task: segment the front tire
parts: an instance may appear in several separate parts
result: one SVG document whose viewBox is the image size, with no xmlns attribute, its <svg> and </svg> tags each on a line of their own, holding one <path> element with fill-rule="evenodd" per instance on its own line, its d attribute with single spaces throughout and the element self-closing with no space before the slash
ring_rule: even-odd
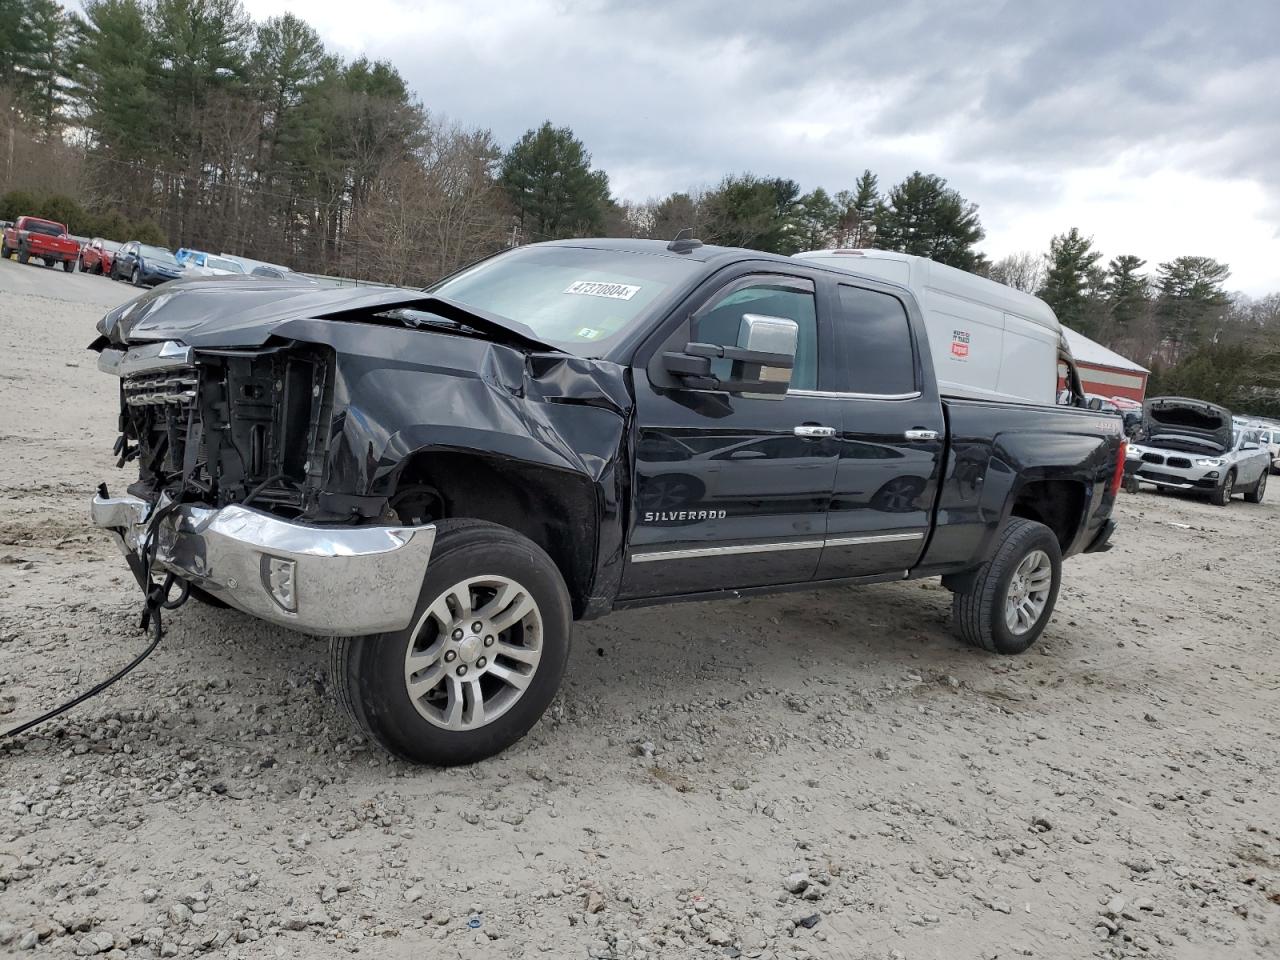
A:
<svg viewBox="0 0 1280 960">
<path fill-rule="evenodd" d="M 132 270 L 130 278 L 130 282 L 135 286 L 141 286 L 139 268 L 135 265 Z"/>
<path fill-rule="evenodd" d="M 1247 503 L 1258 504 L 1262 502 L 1265 494 L 1268 472 L 1270 471 L 1264 469 L 1260 474 L 1258 479 L 1253 487 L 1243 495 Z"/>
<path fill-rule="evenodd" d="M 0 260 L 8 260 L 12 253 L 12 249 L 0 242 Z"/>
<path fill-rule="evenodd" d="M 1222 484 L 1213 490 L 1210 499 L 1213 504 L 1222 507 L 1229 506 L 1235 484 L 1236 474 L 1234 470 L 1230 470 L 1226 476 Z"/>
<path fill-rule="evenodd" d="M 24 265 L 28 264 L 30 259 L 30 254 L 21 248 L 18 249 L 18 262 Z"/>
<path fill-rule="evenodd" d="M 511 529 L 483 521 L 462 519 L 438 521 L 436 541 L 411 625 L 403 631 L 372 636 L 334 639 L 330 646 L 332 679 L 337 697 L 364 732 L 390 752 L 412 762 L 444 766 L 473 763 L 500 752 L 523 737 L 549 706 L 560 684 L 568 658 L 572 618 L 570 597 L 557 567 L 539 546 Z"/>
<path fill-rule="evenodd" d="M 1052 615 L 1061 581 L 1061 549 L 1056 536 L 1049 528 L 1035 521 L 1014 517 L 1009 520 L 1000 535 L 992 558 L 980 568 L 964 590 L 957 591 L 953 599 L 953 621 L 960 638 L 970 645 L 995 653 L 1010 655 L 1024 652 L 1039 638 Z"/>
</svg>

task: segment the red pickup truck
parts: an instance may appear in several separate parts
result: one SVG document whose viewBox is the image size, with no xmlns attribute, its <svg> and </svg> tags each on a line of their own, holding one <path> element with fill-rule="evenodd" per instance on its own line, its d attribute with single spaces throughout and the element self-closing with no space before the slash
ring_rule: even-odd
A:
<svg viewBox="0 0 1280 960">
<path fill-rule="evenodd" d="M 25 264 L 33 257 L 40 258 L 47 268 L 61 262 L 66 272 L 73 272 L 80 253 L 79 244 L 68 236 L 66 228 L 63 224 L 30 216 L 18 217 L 14 225 L 5 229 L 0 244 L 0 259 L 7 259 L 15 251 L 18 255 L 19 262 Z"/>
</svg>

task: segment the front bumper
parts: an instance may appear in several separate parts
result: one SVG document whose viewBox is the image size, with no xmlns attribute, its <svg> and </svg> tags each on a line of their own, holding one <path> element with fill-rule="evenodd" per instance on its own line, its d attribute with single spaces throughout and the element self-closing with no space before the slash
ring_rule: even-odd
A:
<svg viewBox="0 0 1280 960">
<path fill-rule="evenodd" d="M 1218 476 L 1206 476 L 1207 469 L 1186 469 L 1172 468 L 1165 465 L 1155 465 L 1139 463 L 1134 475 L 1141 481 L 1172 489 L 1210 491 L 1219 486 L 1222 481 Z"/>
<path fill-rule="evenodd" d="M 184 503 L 159 523 L 156 567 L 192 584 L 246 613 L 308 634 L 354 636 L 404 629 L 410 624 L 435 540 L 435 526 L 403 527 L 377 526 L 344 527 L 320 526 L 286 521 L 265 512 L 234 505 L 217 509 Z M 90 511 L 93 524 L 111 531 L 135 570 L 152 505 L 138 497 L 94 497 Z"/>
</svg>

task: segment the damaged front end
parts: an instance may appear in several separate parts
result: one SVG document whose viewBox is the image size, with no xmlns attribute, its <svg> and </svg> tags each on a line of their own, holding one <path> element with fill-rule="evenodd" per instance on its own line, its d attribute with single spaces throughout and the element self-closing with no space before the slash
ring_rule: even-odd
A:
<svg viewBox="0 0 1280 960">
<path fill-rule="evenodd" d="M 621 569 L 622 487 L 625 472 L 617 469 L 626 423 L 627 392 L 618 366 L 561 354 L 505 322 L 409 291 L 305 291 L 281 287 L 275 301 L 257 284 L 202 283 L 171 284 L 110 313 L 99 327 L 99 368 L 119 377 L 120 405 L 117 465 L 139 471 L 123 497 L 100 492 L 91 505 L 94 523 L 113 532 L 146 591 L 155 573 L 167 574 L 246 613 L 311 634 L 360 635 L 404 629 L 410 622 L 435 539 L 435 521 L 450 516 L 478 516 L 522 529 L 560 561 L 580 613 L 604 611 Z M 395 310 L 410 307 L 443 317 L 441 327 L 409 327 L 395 318 Z"/>
<path fill-rule="evenodd" d="M 138 476 L 125 497 L 111 497 L 103 489 L 90 506 L 93 522 L 114 532 L 134 572 L 147 589 L 153 567 L 253 616 L 309 633 L 351 635 L 399 629 L 407 624 L 434 539 L 432 527 L 367 526 L 329 529 L 295 521 L 317 505 L 332 401 L 332 351 L 309 347 L 196 351 L 176 340 L 101 351 L 99 367 L 120 377 L 120 433 L 115 446 L 118 467 L 137 462 Z"/>
<path fill-rule="evenodd" d="M 179 479 L 193 497 L 212 505 L 260 503 L 286 515 L 301 515 L 315 504 L 319 492 L 332 400 L 332 352 L 298 345 L 290 350 L 280 346 L 257 350 L 196 350 L 174 340 L 123 349 L 107 348 L 100 353 L 99 368 L 119 376 L 121 406 L 116 447 L 117 467 L 137 460 L 140 475 L 129 492 L 152 501 Z"/>
</svg>

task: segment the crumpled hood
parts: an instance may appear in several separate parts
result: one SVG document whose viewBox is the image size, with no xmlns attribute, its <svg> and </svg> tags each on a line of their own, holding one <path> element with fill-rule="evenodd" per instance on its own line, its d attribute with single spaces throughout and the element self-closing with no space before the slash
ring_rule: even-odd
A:
<svg viewBox="0 0 1280 960">
<path fill-rule="evenodd" d="M 100 348 L 108 342 L 120 345 L 142 342 L 177 340 L 195 348 L 239 348 L 260 346 L 289 321 L 312 318 L 337 319 L 378 308 L 389 310 L 401 307 L 424 310 L 520 346 L 560 352 L 557 348 L 539 340 L 531 329 L 515 321 L 473 309 L 454 301 L 405 288 L 316 286 L 292 281 L 235 275 L 177 280 L 155 288 L 105 314 L 97 327 L 104 340 L 94 345 Z"/>
<path fill-rule="evenodd" d="M 1146 400 L 1143 407 L 1148 443 L 1158 446 L 1161 439 L 1180 437 L 1213 444 L 1223 452 L 1231 449 L 1233 442 L 1232 413 L 1219 405 L 1198 400 L 1176 397 L 1160 397 Z"/>
</svg>

